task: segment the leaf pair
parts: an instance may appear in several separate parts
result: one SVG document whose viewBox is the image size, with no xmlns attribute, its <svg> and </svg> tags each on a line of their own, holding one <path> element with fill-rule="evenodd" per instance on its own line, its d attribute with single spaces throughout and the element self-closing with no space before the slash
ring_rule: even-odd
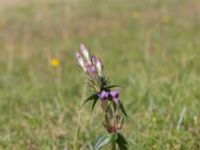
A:
<svg viewBox="0 0 200 150">
<path fill-rule="evenodd" d="M 128 150 L 128 143 L 123 135 L 119 133 L 116 134 L 118 134 L 118 138 L 116 140 L 117 145 L 118 143 L 119 150 Z"/>
<path fill-rule="evenodd" d="M 122 103 L 119 101 L 119 107 L 121 111 L 124 115 L 128 117 L 128 116 L 124 107 Z M 109 85 L 111 86 L 107 86 L 103 87 L 103 90 L 109 90 L 116 87 L 121 87 L 117 85 Z"/>
<path fill-rule="evenodd" d="M 114 134 L 104 135 L 102 136 L 97 139 L 93 148 L 93 150 L 99 150 L 104 146 L 108 144 L 112 144 L 110 143 L 116 142 L 119 148 L 119 150 L 128 150 L 128 144 L 126 140 L 123 136 L 122 134 L 118 133 L 112 133 Z"/>
<path fill-rule="evenodd" d="M 81 109 L 87 102 L 92 101 L 93 101 L 92 110 L 93 111 L 97 101 L 99 97 L 98 96 L 96 92 L 95 94 L 93 94 L 89 97 L 81 104 Z M 122 103 L 119 101 L 119 107 L 121 111 L 124 115 L 128 117 L 128 116 L 124 107 Z"/>
<path fill-rule="evenodd" d="M 102 87 L 102 90 L 108 91 L 109 90 L 116 87 L 121 87 L 117 85 L 110 85 Z"/>
<path fill-rule="evenodd" d="M 97 93 L 93 94 L 89 97 L 82 103 L 80 108 L 82 108 L 87 102 L 92 101 L 93 101 L 92 107 L 92 111 L 93 111 L 95 106 L 98 99 L 99 98 L 97 94 L 95 94 Z"/>
</svg>

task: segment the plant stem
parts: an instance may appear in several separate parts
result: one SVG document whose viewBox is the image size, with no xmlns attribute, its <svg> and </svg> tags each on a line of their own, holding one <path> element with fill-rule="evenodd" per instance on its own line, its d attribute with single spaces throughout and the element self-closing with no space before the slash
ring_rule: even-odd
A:
<svg viewBox="0 0 200 150">
<path fill-rule="evenodd" d="M 77 120 L 78 118 L 77 122 L 78 122 L 75 130 L 74 139 L 74 143 L 73 147 L 75 147 L 72 149 L 77 150 L 78 149 L 77 144 L 79 131 L 81 122 L 81 113 L 82 115 L 81 109 L 79 112 L 78 110 L 77 117 L 78 115 Z M 86 95 L 87 88 L 86 84 L 84 84 L 83 91 L 82 90 L 81 100 L 83 101 L 85 99 Z"/>
<path fill-rule="evenodd" d="M 113 142 L 112 145 L 112 150 L 116 150 L 116 142 Z"/>
</svg>

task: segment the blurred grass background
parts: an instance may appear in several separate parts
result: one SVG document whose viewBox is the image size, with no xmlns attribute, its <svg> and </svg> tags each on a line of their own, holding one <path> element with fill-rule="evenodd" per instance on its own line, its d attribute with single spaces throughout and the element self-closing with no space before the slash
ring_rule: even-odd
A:
<svg viewBox="0 0 200 150">
<path fill-rule="evenodd" d="M 98 118 L 100 114 L 98 109 L 92 116 L 88 105 L 80 111 L 79 107 L 82 100 L 86 95 L 84 91 L 84 75 L 80 74 L 81 70 L 77 67 L 74 55 L 79 48 L 79 44 L 83 42 L 93 53 L 98 55 L 103 59 L 105 70 L 110 77 L 112 83 L 123 85 L 121 98 L 128 112 L 129 116 L 125 121 L 123 132 L 128 138 L 130 150 L 153 150 L 200 150 L 200 144 L 200 58 L 200 0 L 136 0 L 132 1 L 124 0 L 58 0 L 30 1 L 20 0 L 8 1 L 0 0 L 0 150 L 19 150 L 26 149 L 30 150 L 45 149 L 57 150 L 65 148 L 69 150 L 88 149 L 97 136 L 105 132 Z M 58 60 L 57 65 L 52 66 L 51 60 Z"/>
</svg>

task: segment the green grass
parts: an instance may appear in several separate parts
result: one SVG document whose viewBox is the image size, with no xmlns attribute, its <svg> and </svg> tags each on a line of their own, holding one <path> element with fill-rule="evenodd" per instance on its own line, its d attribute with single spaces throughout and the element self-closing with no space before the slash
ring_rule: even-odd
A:
<svg viewBox="0 0 200 150">
<path fill-rule="evenodd" d="M 54 2 L 49 0 L 47 3 L 35 2 L 9 7 L 1 7 L 0 14 L 0 149 L 4 150 L 60 149 L 68 148 L 70 150 L 87 149 L 98 135 L 105 133 L 100 121 L 102 113 L 97 109 L 91 116 L 90 105 L 86 105 L 84 109 L 78 110 L 82 100 L 88 94 L 84 92 L 84 76 L 77 66 L 74 56 L 75 51 L 79 49 L 79 43 L 83 42 L 94 53 L 98 55 L 103 59 L 105 70 L 110 78 L 111 82 L 124 86 L 121 97 L 129 115 L 125 120 L 123 134 L 127 136 L 130 150 L 154 150 L 196 150 L 200 149 L 200 60 L 200 29 L 199 31 L 200 21 L 199 1 L 174 0 L 162 1 L 156 0 L 132 1 L 124 0 L 98 1 L 92 0 L 78 1 L 61 1 Z M 53 68 L 50 64 L 51 58 L 58 58 L 61 65 L 57 68 Z"/>
</svg>

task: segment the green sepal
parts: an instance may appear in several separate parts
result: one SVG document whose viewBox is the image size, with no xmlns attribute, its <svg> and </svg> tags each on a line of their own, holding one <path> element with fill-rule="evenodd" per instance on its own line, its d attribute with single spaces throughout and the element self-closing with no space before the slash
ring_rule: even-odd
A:
<svg viewBox="0 0 200 150">
<path fill-rule="evenodd" d="M 125 109 L 123 105 L 120 101 L 119 99 L 119 107 L 121 111 L 124 115 L 128 117 L 128 116 Z"/>
<path fill-rule="evenodd" d="M 122 134 L 118 133 L 117 132 L 118 138 L 116 140 L 117 145 L 118 143 L 119 150 L 128 150 L 128 142 L 127 141 Z"/>
<path fill-rule="evenodd" d="M 114 133 L 112 134 L 107 134 L 102 136 L 97 139 L 94 145 L 93 150 L 99 150 L 104 146 L 110 143 L 117 141 L 118 137 L 118 134 Z"/>
</svg>

